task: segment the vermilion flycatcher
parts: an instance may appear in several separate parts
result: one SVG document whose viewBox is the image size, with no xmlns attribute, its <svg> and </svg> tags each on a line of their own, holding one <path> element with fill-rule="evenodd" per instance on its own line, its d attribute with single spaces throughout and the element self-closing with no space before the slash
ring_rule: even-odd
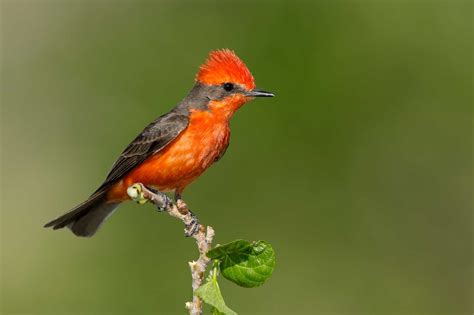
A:
<svg viewBox="0 0 474 315">
<path fill-rule="evenodd" d="M 58 229 L 68 226 L 77 236 L 93 236 L 104 221 L 121 203 L 130 199 L 127 193 L 127 188 L 134 183 L 140 183 L 163 192 L 174 192 L 176 200 L 180 199 L 184 188 L 195 180 L 211 165 L 222 157 L 229 143 L 230 132 L 229 121 L 237 109 L 255 97 L 273 97 L 272 93 L 256 89 L 253 77 L 247 67 L 232 51 L 225 49 L 211 52 L 207 60 L 200 68 L 195 80 L 195 85 L 186 97 L 168 113 L 157 118 L 142 131 L 126 148 L 115 162 L 105 180 L 95 192 L 85 201 L 63 215 L 44 226 Z"/>
</svg>

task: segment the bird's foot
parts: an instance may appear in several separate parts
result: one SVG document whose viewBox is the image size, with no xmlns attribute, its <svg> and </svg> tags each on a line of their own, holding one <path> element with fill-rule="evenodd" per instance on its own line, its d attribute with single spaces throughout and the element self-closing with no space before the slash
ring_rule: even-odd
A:
<svg viewBox="0 0 474 315">
<path fill-rule="evenodd" d="M 162 206 L 157 206 L 157 210 L 160 212 L 166 211 L 168 210 L 170 205 L 172 204 L 172 200 L 165 194 L 163 194 L 163 202 Z"/>
<path fill-rule="evenodd" d="M 144 204 L 150 200 L 157 206 L 157 210 L 161 212 L 167 210 L 172 203 L 171 199 L 165 194 L 159 191 L 149 187 L 145 186 L 141 183 L 137 183 L 127 188 L 127 193 L 132 200 L 139 204 Z M 156 198 L 155 196 L 160 197 Z M 149 193 L 153 193 L 153 195 Z"/>
<path fill-rule="evenodd" d="M 167 210 L 172 203 L 172 201 L 166 194 L 159 191 L 153 188 L 147 187 L 148 191 L 149 190 L 156 195 L 160 196 L 162 198 L 162 202 L 161 205 L 156 204 L 156 207 L 159 212 L 162 212 Z"/>
<path fill-rule="evenodd" d="M 174 209 L 173 201 L 166 194 L 152 188 L 145 186 L 140 183 L 135 183 L 127 188 L 127 193 L 131 199 L 139 204 L 143 204 L 149 201 L 157 206 L 158 211 L 169 211 L 172 216 L 179 218 L 185 223 L 185 236 L 189 237 L 193 236 L 203 229 L 205 230 L 205 227 L 199 224 L 198 219 L 181 198 L 179 194 L 176 195 L 176 207 Z M 176 208 L 178 213 L 180 214 L 175 213 Z"/>
</svg>

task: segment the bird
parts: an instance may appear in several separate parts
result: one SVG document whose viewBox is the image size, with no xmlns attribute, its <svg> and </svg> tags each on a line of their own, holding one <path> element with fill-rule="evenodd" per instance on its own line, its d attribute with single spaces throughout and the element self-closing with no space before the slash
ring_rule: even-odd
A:
<svg viewBox="0 0 474 315">
<path fill-rule="evenodd" d="M 210 52 L 205 62 L 200 66 L 195 78 L 195 83 L 186 97 L 167 113 L 155 119 L 126 147 L 117 159 L 103 182 L 86 200 L 64 214 L 43 226 L 58 229 L 67 227 L 76 235 L 82 237 L 92 237 L 104 222 L 120 204 L 130 200 L 126 189 L 135 183 L 141 183 L 145 186 L 158 191 L 172 193 L 176 201 L 181 200 L 184 189 L 224 155 L 229 144 L 230 134 L 229 122 L 235 112 L 247 102 L 258 97 L 274 97 L 273 93 L 257 89 L 252 75 L 245 63 L 231 49 L 218 49 Z"/>
</svg>

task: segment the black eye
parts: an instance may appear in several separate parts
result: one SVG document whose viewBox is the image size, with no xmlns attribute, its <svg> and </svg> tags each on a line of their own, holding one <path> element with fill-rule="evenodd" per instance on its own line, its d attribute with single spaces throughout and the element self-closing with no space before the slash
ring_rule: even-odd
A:
<svg viewBox="0 0 474 315">
<path fill-rule="evenodd" d="M 233 90 L 234 86 L 232 83 L 225 83 L 223 86 L 224 90 L 228 91 L 229 92 Z"/>
</svg>

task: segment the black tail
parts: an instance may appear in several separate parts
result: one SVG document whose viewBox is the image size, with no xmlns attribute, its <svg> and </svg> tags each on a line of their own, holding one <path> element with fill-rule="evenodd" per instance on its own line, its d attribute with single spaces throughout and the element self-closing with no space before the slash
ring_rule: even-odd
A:
<svg viewBox="0 0 474 315">
<path fill-rule="evenodd" d="M 106 191 L 100 191 L 95 193 L 87 200 L 63 215 L 48 223 L 43 227 L 53 227 L 53 229 L 60 229 L 66 226 L 76 235 L 79 236 L 89 237 L 94 235 L 101 225 L 112 213 L 119 204 L 120 203 L 111 203 L 106 201 L 105 196 Z"/>
</svg>

